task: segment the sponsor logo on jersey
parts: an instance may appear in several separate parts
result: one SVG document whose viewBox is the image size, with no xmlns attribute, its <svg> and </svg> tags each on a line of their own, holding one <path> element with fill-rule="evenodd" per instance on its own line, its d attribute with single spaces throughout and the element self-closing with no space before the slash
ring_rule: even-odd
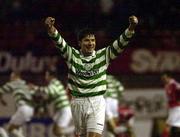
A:
<svg viewBox="0 0 180 137">
<path fill-rule="evenodd" d="M 77 75 L 86 77 L 90 77 L 95 75 L 99 73 L 99 69 L 91 70 L 81 70 L 77 69 L 76 72 Z"/>
</svg>

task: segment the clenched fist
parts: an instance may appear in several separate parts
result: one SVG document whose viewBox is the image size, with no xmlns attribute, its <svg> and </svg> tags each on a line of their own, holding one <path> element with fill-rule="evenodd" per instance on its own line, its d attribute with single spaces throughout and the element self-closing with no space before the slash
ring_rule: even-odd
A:
<svg viewBox="0 0 180 137">
<path fill-rule="evenodd" d="M 49 28 L 52 28 L 50 27 L 54 26 L 55 20 L 55 18 L 51 17 L 47 17 L 45 20 L 45 26 Z"/>
<path fill-rule="evenodd" d="M 54 26 L 55 22 L 55 18 L 51 17 L 47 17 L 45 20 L 45 25 L 47 28 L 49 34 L 52 35 L 53 35 L 56 29 Z"/>
<path fill-rule="evenodd" d="M 133 15 L 129 17 L 129 22 L 130 26 L 129 24 L 129 30 L 133 31 L 138 23 L 138 18 L 135 16 Z"/>
<path fill-rule="evenodd" d="M 138 23 L 138 18 L 135 16 L 130 16 L 129 18 L 129 22 L 130 24 L 134 24 L 137 25 Z"/>
</svg>

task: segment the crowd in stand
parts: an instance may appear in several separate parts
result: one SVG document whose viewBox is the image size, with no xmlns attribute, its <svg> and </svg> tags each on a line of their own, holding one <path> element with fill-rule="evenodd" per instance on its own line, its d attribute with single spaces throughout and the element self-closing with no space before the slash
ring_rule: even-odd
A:
<svg viewBox="0 0 180 137">
<path fill-rule="evenodd" d="M 88 0 L 65 0 L 61 1 L 57 0 L 52 1 L 44 0 L 33 0 L 29 1 L 15 0 L 9 0 L 3 1 L 1 0 L 0 3 L 1 12 L 0 13 L 1 24 L 0 28 L 1 28 L 0 40 L 4 47 L 9 47 L 14 46 L 14 40 L 17 46 L 28 46 L 32 44 L 38 43 L 37 45 L 45 44 L 41 41 L 46 41 L 42 38 L 46 36 L 43 31 L 41 19 L 49 15 L 53 16 L 62 23 L 58 26 L 64 35 L 66 39 L 76 45 L 74 37 L 79 29 L 88 26 L 83 26 L 84 23 L 96 30 L 99 41 L 101 47 L 105 44 L 112 41 L 118 36 L 119 32 L 125 28 L 125 22 L 129 15 L 133 14 L 139 17 L 140 21 L 137 38 L 134 45 L 144 46 L 144 42 L 150 44 L 150 46 L 161 47 L 167 46 L 174 47 L 179 46 L 179 39 L 180 33 L 178 30 L 179 26 L 180 12 L 178 5 L 180 5 L 178 0 L 161 0 L 157 1 L 147 0 Z M 10 34 L 13 42 L 7 41 Z M 147 42 L 147 37 L 150 42 Z"/>
<path fill-rule="evenodd" d="M 146 0 L 90 0 L 82 1 L 84 0 L 66 0 L 60 1 L 56 0 L 52 1 L 44 0 L 32 0 L 28 1 L 18 0 L 6 0 L 4 1 L 0 0 L 1 10 L 0 17 L 3 21 L 7 22 L 12 21 L 12 22 L 19 21 L 26 21 L 39 20 L 39 18 L 44 17 L 48 15 L 52 15 L 61 20 L 61 22 L 64 21 L 62 25 L 67 24 L 66 29 L 77 27 L 76 25 L 84 24 L 84 22 L 88 22 L 92 23 L 96 23 L 96 27 L 102 26 L 115 25 L 112 27 L 118 27 L 125 24 L 124 21 L 129 15 L 134 14 L 140 17 L 141 21 L 140 24 L 146 28 L 162 28 L 175 29 L 179 26 L 178 21 L 180 16 L 180 12 L 179 8 L 180 2 L 177 0 L 160 0 L 158 1 Z M 109 24 L 105 24 L 102 20 L 109 20 Z M 75 17 L 76 19 L 74 20 L 70 17 Z M 69 21 L 74 23 L 68 23 Z"/>
</svg>

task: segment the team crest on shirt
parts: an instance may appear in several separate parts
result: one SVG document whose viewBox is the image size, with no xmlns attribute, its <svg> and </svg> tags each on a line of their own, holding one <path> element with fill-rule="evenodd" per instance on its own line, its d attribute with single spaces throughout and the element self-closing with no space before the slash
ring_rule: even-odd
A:
<svg viewBox="0 0 180 137">
<path fill-rule="evenodd" d="M 91 70 L 93 67 L 94 66 L 90 63 L 84 63 L 84 66 L 85 70 Z"/>
</svg>

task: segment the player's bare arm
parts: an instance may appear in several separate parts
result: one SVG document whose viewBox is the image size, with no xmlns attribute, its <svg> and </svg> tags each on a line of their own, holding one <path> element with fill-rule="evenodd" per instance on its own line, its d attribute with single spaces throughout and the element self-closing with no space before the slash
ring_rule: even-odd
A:
<svg viewBox="0 0 180 137">
<path fill-rule="evenodd" d="M 129 17 L 129 25 L 128 29 L 131 31 L 134 31 L 138 23 L 138 18 L 135 16 L 133 15 Z"/>
<path fill-rule="evenodd" d="M 45 25 L 47 29 L 49 35 L 51 35 L 51 36 L 55 33 L 56 29 L 54 26 L 55 22 L 55 18 L 51 17 L 47 17 L 45 20 Z"/>
</svg>

